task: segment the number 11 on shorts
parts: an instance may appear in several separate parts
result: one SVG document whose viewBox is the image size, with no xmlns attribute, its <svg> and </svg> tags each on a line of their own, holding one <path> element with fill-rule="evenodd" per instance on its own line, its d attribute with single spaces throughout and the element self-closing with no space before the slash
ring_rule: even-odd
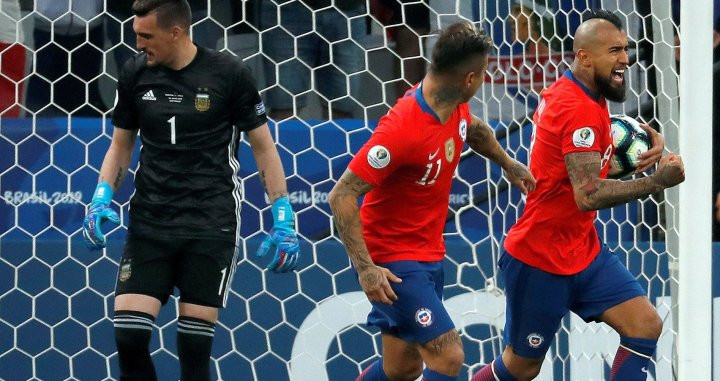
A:
<svg viewBox="0 0 720 381">
<path fill-rule="evenodd" d="M 227 266 L 220 271 L 220 272 L 222 276 L 221 277 L 218 293 L 218 295 L 222 295 L 223 288 L 225 280 L 227 273 Z"/>
</svg>

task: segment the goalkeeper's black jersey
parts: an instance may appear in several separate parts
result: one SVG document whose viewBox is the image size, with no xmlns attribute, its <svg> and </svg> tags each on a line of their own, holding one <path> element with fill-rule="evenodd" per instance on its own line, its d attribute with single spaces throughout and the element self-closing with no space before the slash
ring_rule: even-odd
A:
<svg viewBox="0 0 720 381">
<path fill-rule="evenodd" d="M 170 237 L 225 238 L 235 240 L 239 224 L 240 184 L 237 174 L 239 167 L 237 152 L 241 132 L 253 129 L 267 122 L 264 107 L 249 69 L 237 57 L 198 47 L 197 54 L 189 65 L 177 71 L 162 67 L 147 67 L 145 54 L 141 53 L 127 61 L 119 77 L 116 104 L 113 115 L 114 127 L 126 129 L 139 129 L 141 139 L 140 164 L 135 177 L 135 192 L 130 201 L 130 233 Z"/>
</svg>

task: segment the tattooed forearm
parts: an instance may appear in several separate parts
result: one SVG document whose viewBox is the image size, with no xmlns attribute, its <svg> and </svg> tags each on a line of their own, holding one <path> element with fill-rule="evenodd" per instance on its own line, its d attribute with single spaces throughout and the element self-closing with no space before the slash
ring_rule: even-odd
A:
<svg viewBox="0 0 720 381">
<path fill-rule="evenodd" d="M 267 190 L 266 174 L 264 170 L 260 170 L 259 173 L 262 185 L 263 185 L 263 188 Z"/>
<path fill-rule="evenodd" d="M 113 137 L 109 148 L 105 155 L 100 171 L 99 177 L 99 181 L 108 183 L 114 191 L 121 185 L 127 174 L 128 169 L 130 165 L 132 153 L 137 135 L 137 130 L 128 130 L 116 127 L 113 133 Z"/>
<path fill-rule="evenodd" d="M 266 171 L 264 170 L 260 170 L 260 177 L 262 185 L 268 195 L 269 200 L 273 200 L 287 195 L 287 190 L 283 189 L 277 190 L 279 191 L 274 191 L 268 188 L 266 175 Z"/>
<path fill-rule="evenodd" d="M 271 202 L 281 197 L 287 196 L 287 185 L 285 180 L 284 173 L 279 157 L 275 151 L 268 152 L 255 152 L 259 175 L 261 183 L 268 197 Z"/>
<path fill-rule="evenodd" d="M 340 237 L 352 262 L 358 271 L 373 265 L 362 235 L 362 226 L 359 213 L 358 201 L 358 197 L 368 192 L 372 187 L 364 181 L 348 170 L 347 170 L 335 186 L 330 193 L 329 200 L 330 205 Z"/>
<path fill-rule="evenodd" d="M 484 122 L 475 116 L 472 116 L 472 122 L 468 128 L 466 141 L 471 148 L 476 152 L 488 158 L 494 162 L 500 165 L 507 170 L 506 166 L 511 162 L 510 158 L 500 145 L 495 137 L 493 130 Z"/>
<path fill-rule="evenodd" d="M 126 171 L 126 170 L 121 167 L 119 167 L 113 186 L 113 189 L 117 189 L 119 187 L 123 180 L 127 172 Z"/>
<path fill-rule="evenodd" d="M 117 190 L 122 183 L 127 174 L 127 169 L 119 166 L 113 180 L 110 176 L 106 176 L 101 173 L 99 180 L 101 182 L 106 182 L 110 184 L 113 190 Z"/>
<path fill-rule="evenodd" d="M 599 152 L 576 152 L 565 156 L 566 166 L 570 180 L 574 189 L 575 200 L 581 211 L 598 210 L 614 206 L 661 191 L 665 188 L 657 182 L 653 176 L 625 181 L 599 178 L 601 160 Z"/>
</svg>

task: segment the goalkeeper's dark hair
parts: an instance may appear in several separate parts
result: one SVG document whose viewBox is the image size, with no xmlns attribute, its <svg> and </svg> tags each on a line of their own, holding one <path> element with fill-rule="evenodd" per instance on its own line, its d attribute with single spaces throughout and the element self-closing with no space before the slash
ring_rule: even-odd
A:
<svg viewBox="0 0 720 381">
<path fill-rule="evenodd" d="M 600 9 L 591 9 L 584 13 L 582 19 L 583 22 L 593 19 L 602 19 L 607 21 L 614 25 L 618 30 L 624 30 L 622 22 L 619 16 L 612 12 L 606 10 Z"/>
<path fill-rule="evenodd" d="M 431 72 L 443 74 L 452 73 L 462 65 L 466 64 L 469 60 L 478 56 L 488 56 L 491 52 L 493 47 L 491 38 L 481 29 L 477 28 L 470 23 L 462 22 L 450 25 L 440 32 L 432 53 L 430 68 Z"/>
<path fill-rule="evenodd" d="M 192 17 L 190 5 L 187 0 L 134 0 L 132 7 L 132 14 L 138 16 L 145 16 L 154 12 L 156 13 L 158 26 L 164 29 L 168 29 L 177 25 L 184 29 L 189 33 Z"/>
</svg>

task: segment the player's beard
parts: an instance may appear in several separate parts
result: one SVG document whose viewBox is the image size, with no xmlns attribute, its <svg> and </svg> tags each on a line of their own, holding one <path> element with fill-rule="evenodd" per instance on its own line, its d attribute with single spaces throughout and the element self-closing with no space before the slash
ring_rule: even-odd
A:
<svg viewBox="0 0 720 381">
<path fill-rule="evenodd" d="M 603 76 L 597 73 L 595 75 L 595 83 L 597 87 L 600 94 L 608 100 L 614 102 L 624 102 L 626 98 L 626 81 L 623 75 L 622 85 L 618 87 L 613 86 L 612 81 L 612 73 L 608 76 Z"/>
</svg>

